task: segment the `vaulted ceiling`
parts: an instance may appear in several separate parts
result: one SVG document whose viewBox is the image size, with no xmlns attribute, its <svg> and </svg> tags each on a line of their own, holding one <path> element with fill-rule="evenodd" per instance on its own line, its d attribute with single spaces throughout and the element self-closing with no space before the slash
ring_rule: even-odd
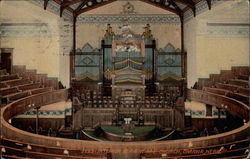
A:
<svg viewBox="0 0 250 159">
<path fill-rule="evenodd" d="M 75 18 L 81 14 L 88 11 L 105 5 L 120 0 L 44 0 L 44 8 L 45 10 L 47 6 L 49 1 L 53 1 L 60 5 L 60 16 L 62 16 L 63 11 L 66 10 L 70 12 Z M 158 7 L 176 14 L 180 16 L 181 20 L 183 17 L 184 12 L 190 9 L 192 10 L 194 17 L 196 14 L 196 9 L 195 5 L 202 0 L 139 0 L 139 1 L 147 3 L 154 6 Z M 211 0 L 205 0 L 207 3 L 209 9 L 211 9 Z"/>
</svg>

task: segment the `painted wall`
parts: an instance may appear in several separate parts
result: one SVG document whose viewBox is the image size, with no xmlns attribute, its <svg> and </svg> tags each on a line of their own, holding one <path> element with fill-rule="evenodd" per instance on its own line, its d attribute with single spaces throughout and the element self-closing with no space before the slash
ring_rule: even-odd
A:
<svg viewBox="0 0 250 159">
<path fill-rule="evenodd" d="M 101 47 L 101 41 L 105 33 L 106 28 L 109 22 L 113 28 L 113 30 L 117 35 L 120 32 L 119 27 L 123 25 L 127 21 L 130 25 L 132 31 L 136 34 L 142 34 L 147 23 L 151 24 L 151 30 L 154 37 L 156 41 L 157 48 L 162 48 L 168 43 L 174 44 L 174 47 L 179 48 L 181 47 L 181 30 L 178 16 L 177 16 L 172 13 L 167 11 L 139 1 L 128 1 L 134 8 L 134 13 L 129 14 L 124 11 L 123 7 L 128 2 L 124 1 L 118 1 L 87 12 L 83 14 L 78 18 L 76 31 L 77 35 L 77 48 L 81 48 L 84 44 L 89 43 L 94 47 L 99 48 Z M 168 21 L 163 18 L 164 15 L 169 17 Z M 171 19 L 174 15 L 178 21 Z M 144 17 L 150 17 L 148 22 Z M 155 20 L 153 24 L 153 18 L 160 20 Z M 136 16 L 137 20 L 134 20 Z M 109 20 L 104 21 L 108 18 Z"/>
<path fill-rule="evenodd" d="M 103 39 L 107 25 L 108 24 L 77 24 L 76 30 L 77 34 L 76 37 L 77 41 L 76 46 L 77 48 L 81 48 L 85 45 L 84 44 L 88 43 L 95 48 L 100 48 L 101 46 L 101 40 Z M 175 25 L 167 24 L 169 25 L 157 24 L 151 24 L 150 23 L 153 36 L 155 38 L 156 42 L 156 46 L 159 50 L 159 48 L 164 48 L 166 44 L 171 43 L 175 48 L 179 48 L 181 47 L 180 40 L 181 35 L 180 34 L 180 27 L 179 25 Z M 147 24 L 131 24 L 131 30 L 136 34 L 142 34 L 146 25 Z M 118 24 L 111 24 L 112 27 L 115 34 L 119 34 L 120 33 L 119 26 L 122 26 L 122 23 Z"/>
<path fill-rule="evenodd" d="M 1 1 L 0 6 L 1 10 L 0 17 L 1 22 L 0 25 L 1 29 L 0 46 L 2 48 L 14 48 L 13 59 L 13 65 L 26 65 L 26 69 L 36 69 L 38 73 L 46 74 L 50 77 L 56 77 L 63 82 L 63 84 L 68 86 L 69 81 L 67 77 L 69 73 L 68 69 L 64 66 L 69 66 L 68 61 L 69 56 L 63 56 L 64 54 L 68 53 L 72 46 L 72 39 L 68 40 L 71 35 L 70 33 L 65 33 L 68 28 L 70 28 L 70 22 L 66 22 L 61 18 L 59 16 L 47 11 L 40 7 L 30 3 L 26 1 Z"/>
<path fill-rule="evenodd" d="M 219 4 L 210 10 L 200 14 L 194 18 L 186 22 L 184 26 L 185 29 L 184 32 L 185 49 L 188 53 L 188 87 L 193 86 L 196 81 L 200 78 L 208 78 L 210 74 L 219 74 L 221 70 L 230 70 L 232 66 L 249 66 L 249 7 L 249 2 L 246 0 L 242 0 L 240 1 L 228 1 L 228 2 Z"/>
</svg>

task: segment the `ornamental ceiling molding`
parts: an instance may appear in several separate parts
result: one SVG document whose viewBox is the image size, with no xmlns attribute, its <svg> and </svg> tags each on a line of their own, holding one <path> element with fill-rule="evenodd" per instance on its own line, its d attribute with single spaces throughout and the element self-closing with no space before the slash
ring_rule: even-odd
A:
<svg viewBox="0 0 250 159">
<path fill-rule="evenodd" d="M 47 23 L 43 23 L 35 21 L 29 22 L 15 22 L 5 21 L 0 24 L 0 36 L 3 37 L 51 37 L 53 34 L 50 30 Z"/>
<path fill-rule="evenodd" d="M 120 20 L 124 20 L 128 19 L 132 21 L 129 23 L 143 23 L 143 24 L 147 23 L 168 24 L 178 24 L 180 23 L 179 16 L 177 15 L 169 15 L 165 14 L 157 15 L 150 15 L 146 14 L 138 15 L 132 14 L 122 15 L 118 14 L 114 15 L 87 15 L 81 14 L 78 18 L 78 22 L 81 23 L 110 23 L 119 23 L 124 22 Z M 47 6 L 47 10 L 57 15 L 60 15 L 60 5 L 59 5 L 53 1 L 49 1 Z M 208 10 L 208 6 L 206 0 L 203 0 L 196 4 L 196 11 L 197 15 L 203 12 Z M 186 22 L 193 18 L 194 18 L 192 11 L 190 9 L 184 13 L 184 22 Z M 62 16 L 64 20 L 68 20 L 72 21 L 73 17 L 72 13 L 66 10 L 64 10 Z M 44 0 L 30 0 L 29 2 L 38 6 L 42 8 L 44 7 Z M 212 0 L 211 2 L 211 6 L 215 6 L 221 3 L 226 2 L 224 1 L 216 0 Z M 168 18 L 172 18 L 171 16 L 175 17 L 176 18 L 171 20 Z M 105 20 L 105 22 L 101 22 L 100 19 Z M 134 10 L 130 11 L 131 10 L 127 10 L 135 13 Z M 113 18 L 111 17 L 114 16 Z"/>
<path fill-rule="evenodd" d="M 133 14 L 125 15 L 120 14 L 100 15 L 85 15 L 81 14 L 77 19 L 77 23 L 80 24 L 108 24 L 106 23 L 114 24 L 118 24 L 122 23 L 127 22 L 131 24 L 143 24 L 147 23 L 162 24 L 170 24 L 179 25 L 180 23 L 180 21 L 179 16 L 170 14 L 151 14 L 153 15 L 145 14 L 140 14 L 142 15 L 137 14 Z"/>
<path fill-rule="evenodd" d="M 249 26 L 244 25 L 240 26 L 233 26 L 235 25 L 229 26 L 217 25 L 211 26 L 208 22 L 206 29 L 203 31 L 198 31 L 198 35 L 200 35 L 210 37 L 230 38 L 236 37 L 249 38 L 250 31 L 249 30 Z"/>
<path fill-rule="evenodd" d="M 49 1 L 47 5 L 47 9 L 46 10 L 59 16 L 60 18 L 60 5 L 57 4 L 57 3 L 53 1 Z M 62 16 L 65 19 L 63 20 L 68 20 L 72 21 L 73 20 L 73 16 L 72 13 L 68 12 L 70 11 L 64 10 Z M 44 6 L 44 0 L 30 0 L 29 2 L 36 5 L 37 6 L 41 7 L 42 9 Z"/>
</svg>

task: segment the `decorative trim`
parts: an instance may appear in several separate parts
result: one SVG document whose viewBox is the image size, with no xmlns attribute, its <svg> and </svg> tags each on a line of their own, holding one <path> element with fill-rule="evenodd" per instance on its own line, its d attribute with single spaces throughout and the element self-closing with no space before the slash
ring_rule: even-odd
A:
<svg viewBox="0 0 250 159">
<path fill-rule="evenodd" d="M 193 118 L 210 118 L 215 119 L 213 118 L 218 118 L 218 111 L 212 111 L 212 116 L 206 116 L 206 114 L 205 110 L 197 110 L 185 109 L 185 116 L 191 116 Z M 221 111 L 220 116 L 222 118 L 226 118 L 226 113 L 223 111 Z"/>
<path fill-rule="evenodd" d="M 64 110 L 60 110 L 62 111 L 57 110 L 53 111 L 54 110 L 39 110 L 38 114 L 39 116 L 39 118 L 64 118 L 66 114 L 67 115 L 71 115 L 72 111 L 71 113 L 71 108 L 67 108 Z M 26 112 L 25 112 L 22 114 L 15 117 L 16 118 L 36 118 L 36 111 L 28 111 Z"/>
<path fill-rule="evenodd" d="M 206 30 L 204 31 L 199 32 L 198 35 L 205 35 L 215 37 L 244 37 L 249 38 L 250 31 L 249 30 L 249 26 L 207 26 Z"/>
<path fill-rule="evenodd" d="M 175 48 L 171 43 L 167 43 L 169 44 L 166 44 L 164 48 L 160 48 L 158 52 L 163 53 L 172 53 L 176 52 L 180 53 L 182 51 L 178 48 Z"/>
<path fill-rule="evenodd" d="M 83 44 L 85 45 L 81 48 L 76 49 L 76 52 L 87 53 L 95 53 L 100 52 L 100 49 L 96 48 L 94 49 L 89 43 L 85 43 L 87 44 Z"/>
<path fill-rule="evenodd" d="M 160 81 L 164 81 L 168 79 L 170 80 L 171 79 L 178 81 L 180 81 L 184 79 L 174 74 L 165 74 L 163 75 L 158 75 L 158 80 Z"/>
<path fill-rule="evenodd" d="M 122 72 L 126 70 L 130 70 L 135 72 L 142 73 L 142 71 L 140 70 L 135 69 L 130 66 L 127 66 L 123 68 L 118 70 L 115 70 L 115 73 Z"/>
<path fill-rule="evenodd" d="M 131 63 L 129 62 L 139 65 L 143 65 L 143 63 L 135 61 L 131 59 L 127 59 L 122 61 L 116 62 L 113 64 L 118 65 L 126 63 Z"/>
<path fill-rule="evenodd" d="M 127 2 L 126 4 L 121 7 L 123 7 L 122 14 L 136 14 L 135 9 L 133 5 L 131 3 Z"/>
<path fill-rule="evenodd" d="M 74 78 L 73 79 L 73 80 L 77 80 L 77 81 L 86 79 L 90 79 L 94 81 L 98 81 L 99 80 L 99 76 L 96 76 L 88 72 L 87 72 L 82 75 L 78 76 Z"/>
<path fill-rule="evenodd" d="M 125 82 L 132 83 L 143 83 L 141 82 L 143 81 L 134 79 L 128 78 L 126 79 L 120 80 L 116 80 L 115 83 L 127 83 Z"/>
<path fill-rule="evenodd" d="M 111 15 L 80 15 L 77 19 L 77 23 L 82 24 L 87 24 L 91 23 L 102 24 L 113 23 L 118 24 L 126 22 L 130 23 L 141 24 L 149 23 L 158 24 L 171 24 L 180 25 L 180 20 L 178 16 L 176 15 L 168 14 L 150 15 L 152 14 L 137 15 L 131 14 L 127 15 L 109 14 Z"/>
<path fill-rule="evenodd" d="M 49 28 L 48 24 L 46 23 L 42 23 L 38 21 L 26 22 L 19 22 L 5 21 L 7 22 L 2 22 L 0 25 L 0 35 L 3 37 L 51 37 L 52 33 Z"/>
</svg>

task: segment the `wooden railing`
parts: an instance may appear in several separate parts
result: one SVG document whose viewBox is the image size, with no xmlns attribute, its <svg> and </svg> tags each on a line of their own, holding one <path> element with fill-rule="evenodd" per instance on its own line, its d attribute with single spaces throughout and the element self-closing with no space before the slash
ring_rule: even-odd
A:
<svg viewBox="0 0 250 159">
<path fill-rule="evenodd" d="M 59 90 L 35 95 L 24 98 L 11 103 L 2 108 L 1 115 L 1 119 L 2 127 L 1 131 L 2 135 L 6 138 L 14 139 L 18 141 L 33 144 L 45 145 L 48 147 L 58 147 L 63 148 L 69 150 L 97 150 L 106 152 L 109 151 L 112 153 L 112 158 L 117 158 L 121 159 L 126 158 L 139 158 L 139 153 L 146 151 L 154 151 L 167 150 L 192 148 L 204 146 L 209 146 L 213 145 L 226 143 L 244 139 L 249 136 L 249 131 L 250 123 L 248 122 L 241 127 L 231 131 L 215 135 L 197 138 L 181 140 L 164 141 L 154 142 L 104 142 L 74 140 L 59 138 L 50 137 L 34 134 L 20 130 L 8 124 L 8 120 L 14 116 L 30 109 L 30 104 L 33 104 L 41 106 L 52 103 L 60 101 L 67 99 L 67 90 Z M 188 90 L 188 97 L 189 99 L 213 105 L 219 105 L 223 103 L 228 105 L 228 111 L 242 117 L 248 121 L 249 107 L 243 103 L 230 98 L 219 95 L 214 94 L 196 90 Z M 190 143 L 193 145 L 190 148 Z"/>
<path fill-rule="evenodd" d="M 239 117 L 245 119 L 247 122 L 249 119 L 249 107 L 245 104 L 232 98 L 217 94 L 207 92 L 198 90 L 195 90 L 191 89 L 193 90 L 188 90 L 188 92 L 187 94 L 189 99 L 191 100 L 200 102 L 216 106 L 219 106 L 223 104 L 228 106 L 227 111 L 229 111 L 231 114 L 239 116 Z"/>
</svg>

